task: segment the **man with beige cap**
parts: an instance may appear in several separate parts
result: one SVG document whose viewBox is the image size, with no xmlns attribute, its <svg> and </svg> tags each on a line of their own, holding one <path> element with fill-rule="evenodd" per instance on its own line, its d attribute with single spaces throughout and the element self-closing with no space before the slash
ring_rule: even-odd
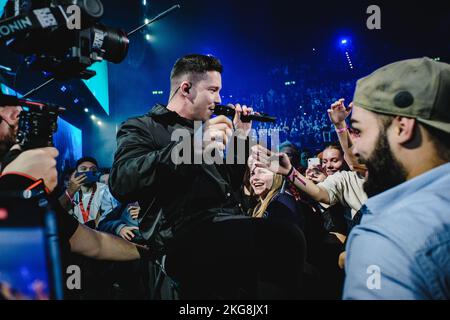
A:
<svg viewBox="0 0 450 320">
<path fill-rule="evenodd" d="M 421 58 L 397 62 L 383 67 L 372 74 L 358 81 L 353 103 L 352 124 L 354 131 L 353 151 L 361 163 L 367 165 L 368 173 L 364 187 L 369 199 L 361 210 L 363 214 L 361 224 L 353 229 L 347 242 L 346 277 L 343 299 L 450 299 L 450 65 L 427 58 Z"/>
</svg>

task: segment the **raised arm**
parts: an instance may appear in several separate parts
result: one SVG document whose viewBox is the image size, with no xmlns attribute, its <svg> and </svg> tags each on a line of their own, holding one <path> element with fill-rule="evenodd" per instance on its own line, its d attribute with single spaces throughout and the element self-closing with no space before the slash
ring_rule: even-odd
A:
<svg viewBox="0 0 450 320">
<path fill-rule="evenodd" d="M 255 166 L 266 168 L 273 172 L 284 176 L 299 189 L 309 195 L 314 200 L 323 203 L 329 204 L 330 200 L 328 192 L 322 187 L 315 184 L 297 171 L 291 164 L 288 156 L 284 153 L 274 153 L 260 145 L 252 146 L 252 160 Z"/>
<path fill-rule="evenodd" d="M 345 160 L 349 166 L 353 170 L 359 168 L 360 166 L 357 159 L 351 150 L 352 144 L 351 136 L 350 136 L 347 125 L 346 120 L 351 113 L 353 105 L 352 102 L 347 109 L 344 103 L 346 99 L 340 99 L 331 105 L 330 109 L 328 109 L 328 115 L 331 121 L 335 127 L 338 138 L 341 146 L 344 152 L 344 156 Z"/>
</svg>

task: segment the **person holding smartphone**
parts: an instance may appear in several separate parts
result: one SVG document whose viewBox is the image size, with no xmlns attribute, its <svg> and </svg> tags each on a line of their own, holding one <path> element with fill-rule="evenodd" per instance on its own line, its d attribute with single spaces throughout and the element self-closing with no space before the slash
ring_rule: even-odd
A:
<svg viewBox="0 0 450 320">
<path fill-rule="evenodd" d="M 308 161 L 308 169 L 307 169 L 305 174 L 306 178 L 307 178 L 317 184 L 322 182 L 327 178 L 327 174 L 324 171 L 321 164 L 321 159 L 319 158 L 309 158 Z"/>
<path fill-rule="evenodd" d="M 119 205 L 118 201 L 112 196 L 107 185 L 102 183 L 98 182 L 99 177 L 98 164 L 95 158 L 89 157 L 83 157 L 77 161 L 76 170 L 71 177 L 68 186 L 60 198 L 61 205 L 72 215 L 77 219 L 79 223 L 88 225 L 89 227 L 96 228 L 102 213 L 111 211 Z"/>
</svg>

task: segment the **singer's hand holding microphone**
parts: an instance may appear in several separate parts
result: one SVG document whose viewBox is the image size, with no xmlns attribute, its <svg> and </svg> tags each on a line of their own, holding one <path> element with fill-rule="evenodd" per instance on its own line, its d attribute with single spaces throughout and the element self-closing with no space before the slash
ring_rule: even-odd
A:
<svg viewBox="0 0 450 320">
<path fill-rule="evenodd" d="M 235 127 L 236 132 L 236 136 L 240 137 L 245 139 L 248 135 L 250 131 L 252 126 L 252 122 L 245 122 L 241 120 L 242 116 L 247 116 L 251 114 L 253 114 L 253 109 L 244 105 L 243 104 L 242 108 L 240 104 L 236 104 L 235 106 L 231 105 L 227 105 L 230 107 L 234 109 L 235 110 L 235 114 L 233 122 Z"/>
<path fill-rule="evenodd" d="M 253 112 L 252 108 L 248 108 L 247 106 L 241 106 L 240 104 L 232 105 L 231 104 L 227 106 L 235 110 L 233 122 L 224 115 L 220 115 L 205 122 L 203 129 L 203 151 L 209 152 L 213 149 L 217 150 L 222 154 L 226 148 L 234 133 L 237 137 L 246 138 L 251 129 L 251 122 L 243 122 L 241 119 L 241 115 L 248 115 Z"/>
</svg>

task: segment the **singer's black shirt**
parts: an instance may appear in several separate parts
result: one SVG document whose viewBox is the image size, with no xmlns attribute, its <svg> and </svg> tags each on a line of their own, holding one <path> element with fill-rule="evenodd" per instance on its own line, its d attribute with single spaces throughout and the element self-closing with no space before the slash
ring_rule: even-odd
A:
<svg viewBox="0 0 450 320">
<path fill-rule="evenodd" d="M 176 165 L 172 160 L 171 155 L 174 148 L 179 147 L 183 140 L 171 141 L 172 133 L 178 129 L 186 129 L 188 133 L 187 140 L 192 139 L 194 132 L 194 122 L 181 117 L 176 113 L 168 110 L 165 106 L 156 105 L 148 114 L 128 120 L 121 125 L 117 135 L 117 149 L 109 181 L 110 189 L 114 197 L 122 202 L 127 202 L 139 201 L 141 208 L 139 222 L 141 233 L 153 249 L 163 251 L 178 235 L 188 232 L 192 226 L 206 220 L 212 220 L 217 217 L 244 214 L 240 200 L 240 190 L 246 168 L 247 153 L 240 159 L 242 164 L 227 165 L 187 164 Z"/>
</svg>

